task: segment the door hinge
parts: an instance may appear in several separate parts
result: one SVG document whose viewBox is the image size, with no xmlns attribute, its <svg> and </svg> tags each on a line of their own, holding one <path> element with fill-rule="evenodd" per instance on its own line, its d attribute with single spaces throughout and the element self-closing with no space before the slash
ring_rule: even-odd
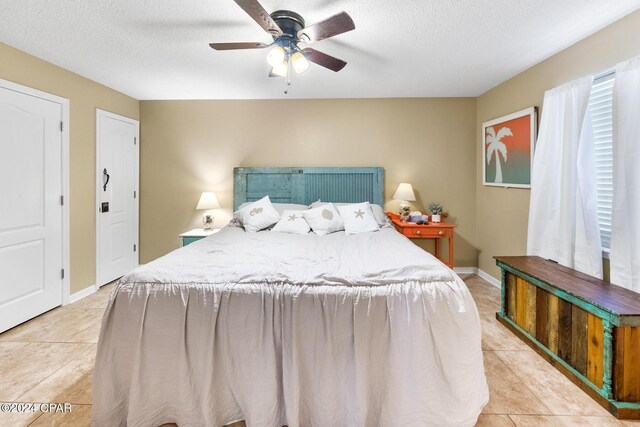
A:
<svg viewBox="0 0 640 427">
<path fill-rule="evenodd" d="M 65 270 L 63 269 L 61 269 L 61 279 L 64 279 L 65 277 Z"/>
<path fill-rule="evenodd" d="M 135 198 L 137 197 L 137 193 L 136 190 L 134 190 L 133 195 L 134 199 Z"/>
<path fill-rule="evenodd" d="M 135 243 L 133 246 L 133 250 L 135 253 L 137 249 L 137 245 Z"/>
<path fill-rule="evenodd" d="M 60 203 L 63 207 L 64 205 L 64 195 L 61 195 L 60 198 Z"/>
<path fill-rule="evenodd" d="M 60 131 L 63 132 L 64 127 L 64 123 L 62 120 L 60 123 Z"/>
<path fill-rule="evenodd" d="M 137 137 L 134 137 L 134 145 L 138 144 L 137 143 Z"/>
</svg>

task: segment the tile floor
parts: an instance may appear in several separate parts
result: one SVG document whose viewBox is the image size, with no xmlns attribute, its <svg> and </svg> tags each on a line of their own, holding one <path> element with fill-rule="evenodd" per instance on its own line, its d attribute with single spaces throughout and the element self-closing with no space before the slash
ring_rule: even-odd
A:
<svg viewBox="0 0 640 427">
<path fill-rule="evenodd" d="M 72 410 L 68 413 L 0 413 L 0 426 L 89 426 L 92 398 L 91 381 L 101 317 L 107 303 L 110 286 L 106 286 L 95 293 L 73 304 L 55 309 L 0 335 L 0 402 L 72 403 Z M 495 320 L 501 292 L 476 275 L 463 277 L 475 298 L 482 320 L 484 357 L 491 398 L 478 422 L 478 426 L 615 426 L 636 425 L 640 427 L 640 423 L 618 421 Z"/>
</svg>

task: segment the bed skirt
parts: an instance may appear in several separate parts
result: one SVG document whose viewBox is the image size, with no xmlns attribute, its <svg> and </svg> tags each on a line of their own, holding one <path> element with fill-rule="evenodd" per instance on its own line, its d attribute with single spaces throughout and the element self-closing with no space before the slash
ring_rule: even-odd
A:
<svg viewBox="0 0 640 427">
<path fill-rule="evenodd" d="M 480 323 L 474 301 L 461 279 L 453 282 L 420 283 L 416 282 L 378 286 L 297 285 L 285 283 L 205 284 L 118 283 L 114 289 L 102 322 L 94 378 L 92 426 L 158 426 L 169 422 L 184 426 L 221 426 L 245 419 L 247 426 L 473 426 L 489 397 L 483 366 Z"/>
</svg>

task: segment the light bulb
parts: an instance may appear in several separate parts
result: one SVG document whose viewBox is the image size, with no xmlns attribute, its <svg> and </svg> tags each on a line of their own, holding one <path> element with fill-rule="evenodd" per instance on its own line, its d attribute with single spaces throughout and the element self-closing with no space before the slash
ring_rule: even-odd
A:
<svg viewBox="0 0 640 427">
<path fill-rule="evenodd" d="M 294 69 L 295 69 L 296 73 L 302 73 L 306 71 L 309 67 L 309 63 L 308 61 L 302 52 L 295 52 L 291 57 L 292 64 Z"/>
<path fill-rule="evenodd" d="M 286 77 L 288 72 L 288 62 L 285 60 L 278 64 L 274 65 L 271 71 L 271 73 L 282 77 Z"/>
<path fill-rule="evenodd" d="M 280 46 L 276 45 L 273 49 L 270 50 L 267 57 L 267 62 L 273 67 L 275 67 L 283 62 L 285 58 L 285 53 L 284 49 Z"/>
</svg>

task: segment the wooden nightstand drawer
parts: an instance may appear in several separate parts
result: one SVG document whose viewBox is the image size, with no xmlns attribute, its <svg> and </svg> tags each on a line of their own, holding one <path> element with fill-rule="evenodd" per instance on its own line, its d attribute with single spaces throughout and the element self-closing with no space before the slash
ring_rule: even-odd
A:
<svg viewBox="0 0 640 427">
<path fill-rule="evenodd" d="M 451 230 L 447 230 L 431 228 L 423 227 L 403 227 L 400 231 L 406 236 L 410 238 L 448 238 L 453 234 Z"/>
</svg>

